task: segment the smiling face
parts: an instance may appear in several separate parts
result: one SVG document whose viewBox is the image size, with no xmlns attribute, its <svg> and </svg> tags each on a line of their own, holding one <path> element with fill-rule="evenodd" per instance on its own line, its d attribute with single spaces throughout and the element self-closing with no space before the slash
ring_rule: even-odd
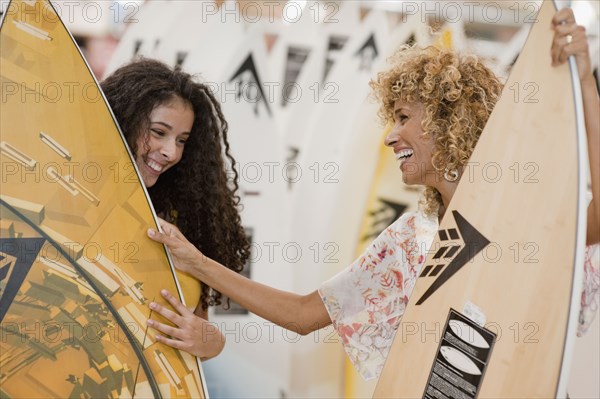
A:
<svg viewBox="0 0 600 399">
<path fill-rule="evenodd" d="M 176 164 L 181 160 L 185 144 L 190 135 L 194 120 L 194 113 L 191 105 L 176 97 L 172 101 L 155 107 L 151 113 L 149 131 L 139 135 L 137 140 L 136 163 L 143 181 L 146 187 L 152 187 L 156 182 L 161 174 Z"/>
<path fill-rule="evenodd" d="M 430 134 L 424 134 L 422 126 L 422 122 L 424 110 L 423 104 L 419 103 L 406 103 L 401 100 L 397 100 L 394 104 L 394 125 L 385 139 L 385 144 L 393 149 L 397 160 L 400 162 L 400 166 L 403 176 L 403 181 L 408 185 L 417 184 L 426 185 L 435 187 L 440 180 L 440 176 L 433 166 L 432 161 L 432 156 L 434 149 L 434 141 Z"/>
</svg>

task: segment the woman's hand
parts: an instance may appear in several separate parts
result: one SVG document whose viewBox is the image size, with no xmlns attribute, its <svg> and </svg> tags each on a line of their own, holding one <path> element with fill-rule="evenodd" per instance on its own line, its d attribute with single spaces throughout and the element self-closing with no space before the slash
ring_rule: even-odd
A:
<svg viewBox="0 0 600 399">
<path fill-rule="evenodd" d="M 592 200 L 588 208 L 587 225 L 587 234 L 586 241 L 588 246 L 600 242 L 600 111 L 600 98 L 598 93 L 597 84 L 592 72 L 588 41 L 585 28 L 576 24 L 572 9 L 567 8 L 559 11 L 554 15 L 551 28 L 555 31 L 551 49 L 552 65 L 556 66 L 566 62 L 569 56 L 575 56 L 581 87 L 584 115 L 588 144 L 588 156 L 590 165 Z"/>
<path fill-rule="evenodd" d="M 162 323 L 152 319 L 147 320 L 147 325 L 165 334 L 163 335 L 157 334 L 155 340 L 177 349 L 185 351 L 202 359 L 203 360 L 217 356 L 222 350 L 225 343 L 225 339 L 215 324 L 208 321 L 198 316 L 187 308 L 174 296 L 168 291 L 163 289 L 160 294 L 170 303 L 174 310 L 169 309 L 154 302 L 150 302 L 150 308 L 170 321 L 174 326 Z"/>
<path fill-rule="evenodd" d="M 554 31 L 554 36 L 551 48 L 552 65 L 555 66 L 565 63 L 570 55 L 574 55 L 576 60 L 580 80 L 582 81 L 593 78 L 586 32 L 584 27 L 576 24 L 572 8 L 565 8 L 558 11 L 554 16 L 552 20 L 552 28 Z"/>
<path fill-rule="evenodd" d="M 159 232 L 153 229 L 148 229 L 147 234 L 153 240 L 165 244 L 170 252 L 173 264 L 178 270 L 195 276 L 195 270 L 206 258 L 194 245 L 187 240 L 183 234 L 179 231 L 177 227 L 167 222 L 162 219 L 158 218 L 159 223 L 164 233 Z"/>
</svg>

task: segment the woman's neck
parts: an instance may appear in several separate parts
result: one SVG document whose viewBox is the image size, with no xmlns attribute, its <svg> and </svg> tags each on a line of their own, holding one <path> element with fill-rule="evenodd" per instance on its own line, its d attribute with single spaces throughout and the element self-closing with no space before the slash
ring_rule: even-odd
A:
<svg viewBox="0 0 600 399">
<path fill-rule="evenodd" d="M 439 208 L 438 213 L 439 220 L 441 221 L 445 213 L 448 208 L 455 191 L 459 181 L 453 182 L 449 182 L 445 180 L 439 183 L 436 188 L 439 192 L 441 196 L 442 202 Z"/>
</svg>

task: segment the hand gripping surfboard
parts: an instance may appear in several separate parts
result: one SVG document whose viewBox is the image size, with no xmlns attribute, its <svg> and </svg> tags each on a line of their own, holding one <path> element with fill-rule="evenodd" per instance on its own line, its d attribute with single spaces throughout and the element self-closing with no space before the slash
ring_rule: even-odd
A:
<svg viewBox="0 0 600 399">
<path fill-rule="evenodd" d="M 150 315 L 149 301 L 165 302 L 159 294 L 161 288 L 181 293 L 178 280 L 163 247 L 144 236 L 148 226 L 156 226 L 155 215 L 119 129 L 94 78 L 74 41 L 48 0 L 29 1 L 15 0 L 8 5 L 0 30 L 0 81 L 2 89 L 2 116 L 0 124 L 0 164 L 2 171 L 0 196 L 0 397 L 155 397 L 206 397 L 200 363 L 192 356 L 155 342 L 155 333 L 145 326 Z M 199 300 L 197 295 L 189 301 L 192 306 Z"/>
<path fill-rule="evenodd" d="M 375 398 L 544 398 L 565 396 L 572 341 L 575 337 L 581 290 L 587 204 L 588 162 L 577 71 L 574 63 L 551 68 L 550 51 L 552 38 L 551 19 L 556 10 L 552 1 L 544 1 L 522 52 L 513 68 L 503 93 L 484 130 L 446 213 L 423 266 L 374 393 Z"/>
</svg>

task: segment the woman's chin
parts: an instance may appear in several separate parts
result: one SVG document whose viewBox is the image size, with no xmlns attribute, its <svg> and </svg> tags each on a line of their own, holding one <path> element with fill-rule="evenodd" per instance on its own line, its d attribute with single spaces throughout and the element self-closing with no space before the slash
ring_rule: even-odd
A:
<svg viewBox="0 0 600 399">
<path fill-rule="evenodd" d="M 423 184 L 420 182 L 416 181 L 416 179 L 414 175 L 412 174 L 403 173 L 402 176 L 403 183 L 409 186 Z"/>
<path fill-rule="evenodd" d="M 158 177 L 150 176 L 142 176 L 142 180 L 146 188 L 150 188 L 154 186 L 156 183 L 158 179 Z"/>
</svg>

